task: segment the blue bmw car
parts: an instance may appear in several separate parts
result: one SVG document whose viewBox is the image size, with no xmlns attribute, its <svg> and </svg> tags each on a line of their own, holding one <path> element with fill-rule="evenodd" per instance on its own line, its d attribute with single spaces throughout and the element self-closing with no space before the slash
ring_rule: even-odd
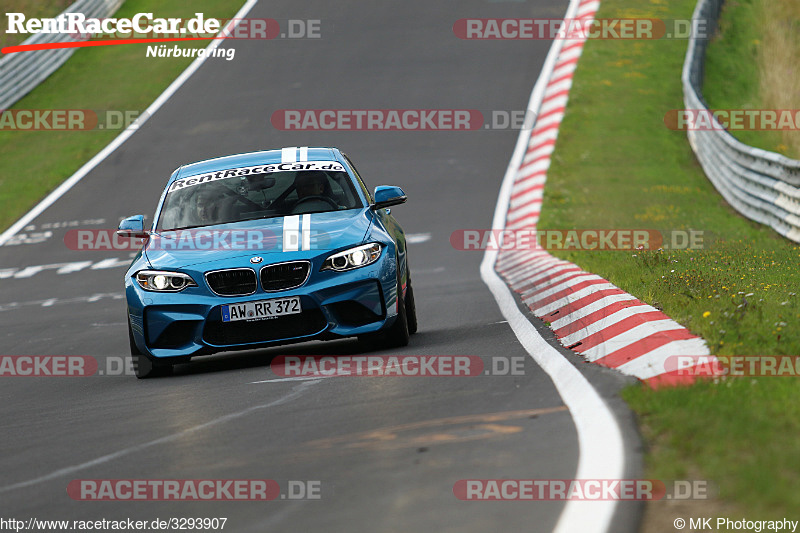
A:
<svg viewBox="0 0 800 533">
<path fill-rule="evenodd" d="M 372 195 L 350 159 L 336 148 L 294 147 L 220 157 L 182 166 L 172 174 L 159 201 L 151 228 L 145 230 L 143 214 L 123 219 L 117 234 L 145 240 L 125 275 L 130 349 L 137 378 L 169 374 L 174 364 L 188 362 L 192 357 L 223 351 L 265 347 L 305 341 L 356 337 L 373 345 L 390 347 L 405 346 L 418 327 L 404 232 L 388 209 L 407 200 L 404 191 L 396 186 L 377 186 Z"/>
</svg>

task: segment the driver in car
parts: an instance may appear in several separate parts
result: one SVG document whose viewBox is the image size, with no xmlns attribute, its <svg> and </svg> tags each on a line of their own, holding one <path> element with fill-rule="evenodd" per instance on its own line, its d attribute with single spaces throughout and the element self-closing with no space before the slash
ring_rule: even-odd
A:
<svg viewBox="0 0 800 533">
<path fill-rule="evenodd" d="M 298 195 L 298 199 L 301 199 L 313 196 L 323 196 L 325 192 L 325 186 L 327 179 L 323 173 L 312 171 L 306 171 L 302 172 L 299 172 L 295 178 L 295 186 Z"/>
<path fill-rule="evenodd" d="M 195 210 L 192 225 L 209 225 L 218 223 L 218 208 L 212 194 L 207 191 L 198 191 L 195 196 Z"/>
<path fill-rule="evenodd" d="M 333 199 L 327 177 L 323 172 L 313 171 L 301 171 L 296 175 L 294 184 L 298 197 L 292 212 L 296 213 L 305 211 L 338 209 L 338 203 Z"/>
</svg>

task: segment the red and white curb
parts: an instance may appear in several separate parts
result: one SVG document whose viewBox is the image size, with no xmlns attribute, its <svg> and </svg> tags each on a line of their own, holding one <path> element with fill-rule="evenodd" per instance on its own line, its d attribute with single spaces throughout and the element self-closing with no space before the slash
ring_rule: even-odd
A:
<svg viewBox="0 0 800 533">
<path fill-rule="evenodd" d="M 707 361 L 714 361 L 705 342 L 655 308 L 640 301 L 601 277 L 584 271 L 570 262 L 556 258 L 541 250 L 506 250 L 498 254 L 495 269 L 536 316 L 548 322 L 561 344 L 581 354 L 585 359 L 646 381 L 653 386 L 692 382 L 691 378 L 679 375 L 677 370 L 667 370 L 667 359 L 676 356 L 702 356 Z M 560 48 L 543 72 L 544 80 L 531 99 L 537 119 L 523 152 L 515 152 L 512 162 L 516 169 L 511 185 L 500 192 L 508 197 L 504 229 L 535 228 L 538 222 L 547 174 L 566 107 L 574 73 L 586 39 L 570 39 L 554 42 Z M 583 0 L 578 3 L 576 18 L 592 20 L 600 5 L 600 0 Z"/>
</svg>

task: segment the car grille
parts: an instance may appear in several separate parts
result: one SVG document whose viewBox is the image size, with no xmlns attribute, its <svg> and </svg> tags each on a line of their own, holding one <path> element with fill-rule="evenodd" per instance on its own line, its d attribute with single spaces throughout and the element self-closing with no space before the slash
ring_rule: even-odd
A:
<svg viewBox="0 0 800 533">
<path fill-rule="evenodd" d="M 217 320 L 208 320 L 204 328 L 203 335 L 206 342 L 218 346 L 266 342 L 312 335 L 321 331 L 327 326 L 327 322 L 322 312 L 318 309 L 310 309 L 301 313 L 263 320 L 224 322 Z"/>
<path fill-rule="evenodd" d="M 222 296 L 233 296 L 248 295 L 256 292 L 257 282 L 255 273 L 252 269 L 246 268 L 224 270 L 207 273 L 205 276 L 211 290 L 215 293 Z"/>
<path fill-rule="evenodd" d="M 306 261 L 296 261 L 264 266 L 260 271 L 262 289 L 269 292 L 291 289 L 302 285 L 306 280 L 309 274 L 310 268 L 310 262 Z"/>
</svg>

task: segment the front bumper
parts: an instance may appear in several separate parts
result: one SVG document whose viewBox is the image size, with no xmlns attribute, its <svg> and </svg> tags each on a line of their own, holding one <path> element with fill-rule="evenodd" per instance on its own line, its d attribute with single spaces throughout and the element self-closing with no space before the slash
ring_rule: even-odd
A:
<svg viewBox="0 0 800 533">
<path fill-rule="evenodd" d="M 254 294 L 247 296 L 216 296 L 206 284 L 202 270 L 180 270 L 191 275 L 199 285 L 177 293 L 158 293 L 142 289 L 130 275 L 126 276 L 126 294 L 129 317 L 134 341 L 140 352 L 155 358 L 183 358 L 223 351 L 264 347 L 313 340 L 324 340 L 357 336 L 376 332 L 391 326 L 397 316 L 397 278 L 395 255 L 386 249 L 379 260 L 368 266 L 345 272 L 319 271 L 320 262 L 312 260 L 312 271 L 307 281 L 299 288 L 267 293 L 259 286 Z M 300 297 L 302 313 L 262 320 L 222 322 L 222 305 L 289 297 Z"/>
</svg>

